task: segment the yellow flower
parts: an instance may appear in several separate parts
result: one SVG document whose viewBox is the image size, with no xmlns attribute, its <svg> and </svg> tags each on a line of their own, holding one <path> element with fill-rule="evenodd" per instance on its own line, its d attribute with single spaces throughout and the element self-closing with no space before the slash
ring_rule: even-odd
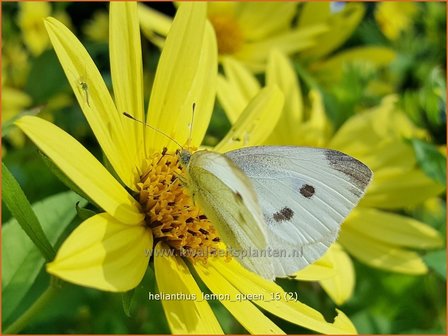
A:
<svg viewBox="0 0 448 336">
<path fill-rule="evenodd" d="M 49 40 L 43 23 L 43 19 L 51 14 L 51 4 L 44 2 L 21 2 L 19 5 L 19 10 L 17 22 L 22 32 L 23 41 L 27 47 L 34 56 L 40 55 L 49 45 Z M 53 15 L 68 26 L 70 22 L 69 17 L 64 13 L 58 12 Z"/>
<path fill-rule="evenodd" d="M 43 52 L 48 45 L 48 35 L 47 35 L 43 24 L 42 19 L 50 15 L 51 11 L 51 4 L 43 2 L 41 3 L 24 2 L 19 4 L 20 8 L 18 16 L 18 26 L 21 28 L 23 41 L 33 55 L 37 56 Z"/>
<path fill-rule="evenodd" d="M 27 94 L 20 90 L 15 89 L 10 87 L 2 87 L 2 121 L 4 122 L 10 119 L 18 113 L 22 111 L 31 104 L 31 98 Z"/>
<path fill-rule="evenodd" d="M 365 4 L 356 2 L 339 3 L 335 2 L 306 2 L 303 7 L 298 18 L 298 27 L 306 27 L 311 24 L 321 24 L 329 27 L 328 31 L 321 34 L 316 45 L 300 53 L 299 57 L 302 63 L 306 65 L 315 78 L 321 83 L 326 84 L 338 82 L 344 73 L 345 66 L 355 64 L 359 68 L 380 68 L 389 65 L 394 59 L 396 55 L 394 51 L 390 48 L 382 46 L 355 46 L 338 51 L 338 50 L 350 37 L 363 19 L 365 12 Z"/>
<path fill-rule="evenodd" d="M 395 40 L 399 38 L 401 33 L 409 29 L 412 24 L 415 17 L 419 13 L 419 8 L 417 4 L 412 2 L 385 2 L 377 4 L 375 12 L 375 18 L 381 30 L 385 36 L 391 40 Z"/>
<path fill-rule="evenodd" d="M 361 21 L 365 13 L 365 6 L 363 3 L 349 2 L 345 3 L 325 2 L 306 2 L 301 9 L 298 19 L 297 27 L 307 27 L 315 23 L 326 25 L 329 29 L 320 35 L 317 44 L 300 54 L 300 58 L 314 60 L 325 57 L 330 54 L 348 40 Z"/>
<path fill-rule="evenodd" d="M 98 11 L 93 14 L 93 18 L 83 26 L 83 32 L 90 40 L 98 42 L 107 42 L 109 37 L 109 21 L 108 14 L 103 11 Z"/>
<path fill-rule="evenodd" d="M 5 85 L 10 86 L 16 88 L 22 88 L 25 84 L 27 80 L 30 69 L 30 64 L 28 54 L 21 44 L 18 42 L 13 40 L 9 41 L 5 39 L 3 42 L 4 44 L 2 48 L 2 86 Z"/>
<path fill-rule="evenodd" d="M 13 118 L 17 118 L 19 113 L 25 112 L 32 104 L 32 99 L 23 88 L 26 82 L 29 71 L 29 66 L 28 55 L 22 46 L 18 42 L 9 41 L 3 46 L 2 65 L 2 99 L 1 103 L 2 113 L 2 120 L 3 124 L 12 122 Z M 20 148 L 25 144 L 26 139 L 23 133 L 17 128 L 8 128 L 3 136 L 7 138 L 9 142 L 13 147 Z M 51 115 L 46 113 L 44 118 L 50 119 Z M 43 112 L 36 108 L 33 112 Z M 53 99 L 48 102 L 53 102 Z"/>
<path fill-rule="evenodd" d="M 185 3 L 180 6 L 162 52 L 154 82 L 146 119 L 144 113 L 141 49 L 136 4 L 128 2 L 112 2 L 110 6 L 110 54 L 114 101 L 89 55 L 79 41 L 64 25 L 50 17 L 45 22 L 51 41 L 83 112 L 117 177 L 113 175 L 75 139 L 56 126 L 39 118 L 26 116 L 16 123 L 35 143 L 79 188 L 84 194 L 105 211 L 88 219 L 78 226 L 61 246 L 54 261 L 47 265 L 48 272 L 73 283 L 108 291 L 119 292 L 130 290 L 139 284 L 147 268 L 151 253 L 154 257 L 155 276 L 160 293 L 169 297 L 183 295 L 191 300 L 161 300 L 172 333 L 219 334 L 223 332 L 207 301 L 201 300 L 201 290 L 187 266 L 189 262 L 212 293 L 230 295 L 222 303 L 247 331 L 254 333 L 275 334 L 283 332 L 259 310 L 257 306 L 288 321 L 322 333 L 354 333 L 355 329 L 348 318 L 340 311 L 334 323 L 328 323 L 320 313 L 297 301 L 288 301 L 281 287 L 246 270 L 237 261 L 219 257 L 209 257 L 206 261 L 199 256 L 181 257 L 180 253 L 194 247 L 204 247 L 218 251 L 220 244 L 214 227 L 193 203 L 187 192 L 174 177 L 183 171 L 177 164 L 176 145 L 159 133 L 123 116 L 124 110 L 138 120 L 148 120 L 152 126 L 174 138 L 181 144 L 190 142 L 192 147 L 199 147 L 211 117 L 215 94 L 217 66 L 217 48 L 213 33 L 206 23 L 206 6 L 202 3 Z M 256 97 L 242 114 L 250 115 L 265 102 L 268 107 L 282 109 L 282 95 L 277 87 L 268 87 Z M 241 295 L 258 293 L 262 299 L 236 301 Z M 191 136 L 189 126 L 193 102 L 196 106 Z M 222 148 L 233 142 L 225 139 Z M 240 123 L 247 124 L 244 118 Z"/>
<path fill-rule="evenodd" d="M 9 87 L 2 87 L 2 99 L 1 103 L 2 115 L 2 123 L 8 122 L 15 116 L 19 113 L 25 110 L 31 103 L 31 98 L 24 92 L 20 90 Z M 8 130 L 7 134 L 3 134 L 3 136 L 7 136 L 8 139 L 14 147 L 22 147 L 25 143 L 25 138 L 23 134 L 18 128 L 13 128 Z"/>
<path fill-rule="evenodd" d="M 439 185 L 426 176 L 417 166 L 413 150 L 403 139 L 407 137 L 423 137 L 425 133 L 413 125 L 403 112 L 398 111 L 395 105 L 396 96 L 386 97 L 380 106 L 354 116 L 335 132 L 326 116 L 320 93 L 312 90 L 309 97 L 311 108 L 306 108 L 294 70 L 288 59 L 279 52 L 272 52 L 266 71 L 266 83 L 270 85 L 277 84 L 285 95 L 285 103 L 282 116 L 266 143 L 270 144 L 324 147 L 336 149 L 351 155 L 368 165 L 374 171 L 374 178 L 364 197 L 343 224 L 338 241 L 343 248 L 331 251 L 328 258 L 332 259 L 337 276 L 320 282 L 336 303 L 341 304 L 350 297 L 354 283 L 353 266 L 343 250 L 370 266 L 392 271 L 410 274 L 422 274 L 427 272 L 427 268 L 419 254 L 415 250 L 439 248 L 443 243 L 438 232 L 422 222 L 406 216 L 389 212 L 388 210 L 407 208 L 418 204 L 433 196 L 438 195 L 444 190 L 444 186 Z M 260 85 L 248 70 L 234 60 L 227 60 L 224 64 L 225 75 L 218 78 L 218 98 L 232 124 L 236 120 L 241 112 L 241 107 L 260 90 Z"/>
<path fill-rule="evenodd" d="M 294 54 L 308 49 L 318 44 L 321 33 L 327 30 L 326 24 L 310 22 L 305 26 L 295 27 L 293 21 L 296 14 L 298 4 L 293 2 L 208 2 L 208 18 L 212 25 L 216 34 L 220 59 L 227 57 L 233 57 L 243 62 L 254 71 L 262 71 L 265 66 L 270 50 L 277 48 L 288 54 Z M 144 34 L 155 43 L 159 45 L 163 44 L 163 37 L 168 33 L 171 23 L 170 18 L 144 5 L 139 5 L 140 23 Z"/>
<path fill-rule="evenodd" d="M 32 101 L 30 96 L 20 88 L 25 84 L 29 70 L 28 55 L 20 44 L 16 42 L 9 41 L 2 47 L 2 98 L 1 102 L 2 118 L 2 123 L 11 122 L 11 119 L 31 105 Z M 25 138 L 22 132 L 16 128 L 10 128 L 4 135 L 14 147 L 22 147 L 25 143 Z M 5 151 L 1 153 L 4 155 Z"/>
</svg>

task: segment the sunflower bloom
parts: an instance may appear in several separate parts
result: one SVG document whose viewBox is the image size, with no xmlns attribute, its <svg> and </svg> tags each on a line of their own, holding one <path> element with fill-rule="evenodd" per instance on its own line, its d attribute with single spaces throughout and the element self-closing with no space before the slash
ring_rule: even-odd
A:
<svg viewBox="0 0 448 336">
<path fill-rule="evenodd" d="M 254 71 L 263 71 L 270 51 L 275 48 L 289 54 L 296 54 L 317 45 L 320 34 L 328 30 L 324 23 L 311 23 L 301 27 L 294 27 L 293 20 L 297 11 L 298 4 L 294 2 L 268 2 L 262 3 L 240 2 L 208 2 L 208 19 L 212 25 L 216 34 L 220 59 L 231 57 L 237 59 Z M 157 45 L 161 45 L 171 26 L 172 19 L 142 4 L 139 8 L 140 23 L 144 34 Z"/>
<path fill-rule="evenodd" d="M 272 52 L 266 71 L 266 83 L 270 85 L 277 84 L 285 94 L 285 106 L 281 117 L 266 143 L 275 144 L 322 147 L 332 148 L 347 153 L 368 165 L 374 173 L 374 178 L 361 202 L 348 217 L 342 226 L 338 240 L 339 245 L 329 251 L 329 258 L 334 265 L 333 271 L 337 276 L 321 281 L 322 285 L 336 303 L 341 304 L 351 296 L 355 281 L 352 263 L 346 253 L 373 267 L 408 274 L 423 274 L 427 272 L 427 267 L 416 250 L 440 248 L 444 242 L 438 232 L 429 226 L 415 219 L 386 211 L 411 207 L 443 192 L 444 186 L 438 184 L 425 175 L 416 165 L 416 160 L 413 149 L 402 139 L 408 137 L 421 137 L 425 135 L 423 131 L 416 128 L 404 114 L 396 109 L 394 96 L 386 97 L 381 105 L 352 117 L 336 133 L 326 116 L 320 94 L 312 90 L 309 97 L 311 107 L 306 109 L 300 91 L 299 84 L 290 61 L 281 52 Z M 241 64 L 233 60 L 227 60 L 224 64 L 226 75 L 218 78 L 218 98 L 231 122 L 235 121 L 241 112 L 241 107 L 260 90 L 260 85 L 250 72 Z"/>
<path fill-rule="evenodd" d="M 161 300 L 172 333 L 217 334 L 224 333 L 207 301 L 201 300 L 201 291 L 187 264 L 191 264 L 202 281 L 213 293 L 230 295 L 230 300 L 220 301 L 248 332 L 254 333 L 277 334 L 284 332 L 260 311 L 259 307 L 288 321 L 322 333 L 356 333 L 351 321 L 340 311 L 334 323 L 328 323 L 319 312 L 297 301 L 288 301 L 280 287 L 247 270 L 234 260 L 222 257 L 203 258 L 199 255 L 182 256 L 183 252 L 200 250 L 219 251 L 221 243 L 214 227 L 193 203 L 187 192 L 175 178 L 183 173 L 175 153 L 177 146 L 167 137 L 123 116 L 124 111 L 138 120 L 147 120 L 154 127 L 180 142 L 198 148 L 205 134 L 214 103 L 217 68 L 217 48 L 213 31 L 206 25 L 206 5 L 201 3 L 188 3 L 181 5 L 166 39 L 156 74 L 146 118 L 144 112 L 141 50 L 136 3 L 115 2 L 110 4 L 110 58 L 114 96 L 113 100 L 91 58 L 78 40 L 63 24 L 50 17 L 45 23 L 50 39 L 82 110 L 113 170 L 114 176 L 75 139 L 53 124 L 36 117 L 25 116 L 16 123 L 40 149 L 78 186 L 81 191 L 104 211 L 86 220 L 76 228 L 61 246 L 54 261 L 47 265 L 48 272 L 69 282 L 106 291 L 119 292 L 130 290 L 139 284 L 148 266 L 149 258 L 153 255 L 158 290 L 165 295 L 185 294 L 198 300 Z M 276 106 L 282 107 L 283 96 L 277 87 L 267 87 L 254 98 L 242 114 L 250 117 L 257 110 L 262 114 Z M 238 300 L 238 296 L 258 293 L 262 299 Z M 190 125 L 192 103 L 196 104 L 194 122 Z M 223 139 L 222 148 L 234 145 L 231 139 Z M 262 137 L 254 130 L 252 139 Z M 243 119 L 237 124 L 248 125 L 247 120 Z M 234 132 L 243 132 L 235 127 Z"/>
</svg>

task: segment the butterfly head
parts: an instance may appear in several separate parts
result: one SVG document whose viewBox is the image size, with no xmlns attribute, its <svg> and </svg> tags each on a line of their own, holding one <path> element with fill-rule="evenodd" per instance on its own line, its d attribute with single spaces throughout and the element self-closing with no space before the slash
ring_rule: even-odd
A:
<svg viewBox="0 0 448 336">
<path fill-rule="evenodd" d="M 181 165 L 186 166 L 184 167 L 188 166 L 189 163 L 191 158 L 191 152 L 185 149 L 182 149 L 178 151 L 178 154 Z"/>
</svg>

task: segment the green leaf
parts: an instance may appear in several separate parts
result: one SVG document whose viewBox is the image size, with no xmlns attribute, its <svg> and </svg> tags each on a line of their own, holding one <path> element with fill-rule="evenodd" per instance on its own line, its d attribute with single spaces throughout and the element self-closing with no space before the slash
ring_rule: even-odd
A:
<svg viewBox="0 0 448 336">
<path fill-rule="evenodd" d="M 125 313 L 128 317 L 132 317 L 139 307 L 143 305 L 148 306 L 148 302 L 147 297 L 148 292 L 155 292 L 155 275 L 153 269 L 150 267 L 148 267 L 144 276 L 144 277 L 137 287 L 127 292 L 121 294 L 122 300 L 122 306 Z M 153 305 L 150 302 L 149 304 L 151 306 Z M 149 307 L 147 308 L 152 309 L 153 307 Z"/>
<path fill-rule="evenodd" d="M 78 217 L 84 221 L 85 220 L 97 214 L 93 211 L 79 206 L 79 203 L 81 202 L 77 202 L 76 205 L 76 210 Z"/>
<path fill-rule="evenodd" d="M 445 250 L 438 250 L 440 251 L 435 251 L 427 253 L 423 258 L 427 265 L 439 275 L 444 279 L 446 280 L 446 254 Z"/>
<path fill-rule="evenodd" d="M 3 225 L 2 230 L 2 272 L 3 278 L 2 285 L 3 303 L 2 301 L 3 313 L 2 315 L 3 321 L 7 321 L 24 298 L 35 281 L 45 261 L 30 239 L 21 228 L 16 219 L 13 219 Z M 56 244 L 65 230 L 76 215 L 75 203 L 80 200 L 81 206 L 85 206 L 87 202 L 74 193 L 70 191 L 49 197 L 40 202 L 35 203 L 32 208 L 42 224 L 42 228 L 47 235 L 49 240 L 52 244 Z"/>
<path fill-rule="evenodd" d="M 57 59 L 56 55 L 53 50 L 46 50 L 34 60 L 28 78 L 28 82 L 26 83 L 25 90 L 32 98 L 34 103 L 41 104 L 45 104 L 48 102 L 49 98 L 60 92 L 69 91 L 69 86 L 66 78 L 61 66 Z"/>
<path fill-rule="evenodd" d="M 134 314 L 132 314 L 133 310 L 133 305 L 135 297 L 136 292 L 135 288 L 122 294 L 122 303 L 123 309 L 125 313 L 128 317 L 130 317 Z"/>
<path fill-rule="evenodd" d="M 419 165 L 425 173 L 427 175 L 436 181 L 440 182 L 441 184 L 446 185 L 446 159 L 444 155 L 438 151 L 435 145 L 430 144 L 418 139 L 410 139 L 412 144 L 415 152 L 417 161 Z"/>
<path fill-rule="evenodd" d="M 37 217 L 33 211 L 29 202 L 20 186 L 14 177 L 2 162 L 3 180 L 2 186 L 3 190 L 2 195 L 6 205 L 13 215 L 17 220 L 21 227 L 47 260 L 48 261 L 52 260 L 55 256 L 55 252 L 48 240 Z"/>
</svg>

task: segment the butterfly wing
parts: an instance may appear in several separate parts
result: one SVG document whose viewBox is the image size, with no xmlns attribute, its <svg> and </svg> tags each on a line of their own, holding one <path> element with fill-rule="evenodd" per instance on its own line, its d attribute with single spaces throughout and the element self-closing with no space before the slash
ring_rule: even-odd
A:
<svg viewBox="0 0 448 336">
<path fill-rule="evenodd" d="M 336 239 L 341 223 L 361 199 L 372 176 L 371 170 L 361 162 L 345 154 L 334 150 L 302 147 L 276 146 L 261 146 L 239 149 L 225 154 L 250 178 L 257 194 L 268 228 L 269 245 L 281 259 L 275 259 L 274 267 L 276 276 L 287 276 L 310 264 L 321 256 Z"/>
<path fill-rule="evenodd" d="M 194 201 L 198 203 L 205 214 L 212 222 L 225 244 L 232 249 L 233 255 L 237 257 L 243 265 L 267 279 L 274 279 L 274 267 L 270 256 L 256 256 L 251 254 L 267 249 L 268 244 L 267 229 L 256 194 L 250 181 L 240 169 L 230 160 L 222 154 L 206 151 L 198 151 L 192 155 L 187 169 L 188 185 Z"/>
</svg>

